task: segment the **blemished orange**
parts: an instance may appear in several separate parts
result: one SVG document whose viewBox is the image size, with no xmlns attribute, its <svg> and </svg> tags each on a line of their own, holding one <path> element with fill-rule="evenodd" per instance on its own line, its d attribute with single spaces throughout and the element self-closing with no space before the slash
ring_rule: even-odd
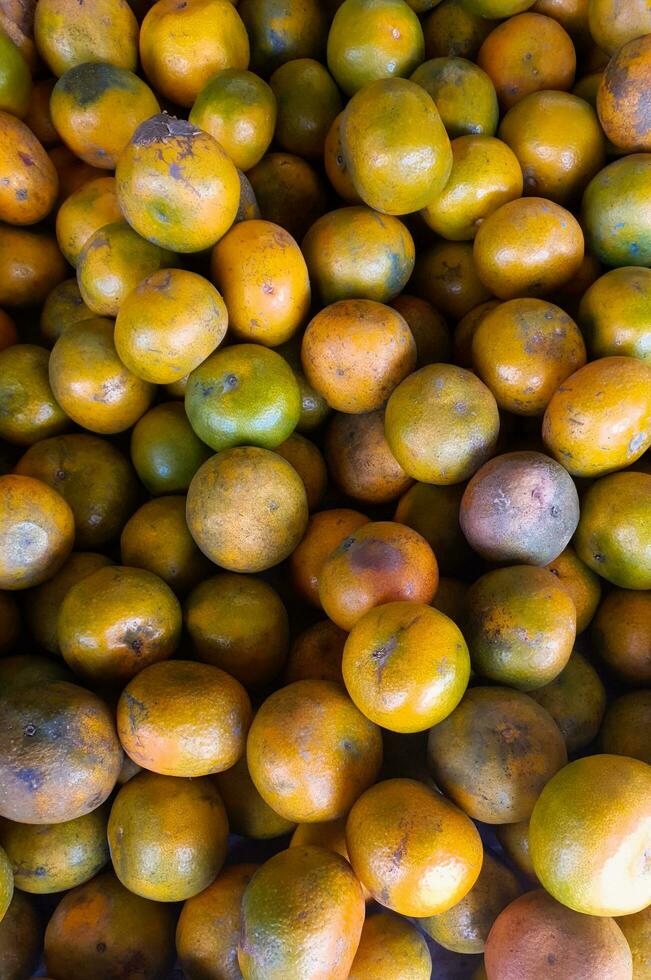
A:
<svg viewBox="0 0 651 980">
<path fill-rule="evenodd" d="M 69 505 L 56 491 L 41 481 L 28 476 L 7 474 L 0 476 L 0 589 L 19 590 L 38 585 L 55 575 L 68 556 L 74 543 L 74 517 Z"/>
<path fill-rule="evenodd" d="M 105 176 L 87 182 L 65 199 L 57 211 L 56 222 L 56 230 L 57 240 L 63 254 L 69 263 L 75 267 L 82 248 L 91 235 L 102 227 L 120 220 L 121 212 L 117 202 L 115 177 Z"/>
<path fill-rule="evenodd" d="M 377 410 L 373 412 L 352 415 L 343 413 L 336 413 L 327 428 L 324 447 L 330 477 L 348 496 L 367 504 L 383 504 L 394 500 L 408 489 L 413 481 L 404 471 L 391 452 L 384 432 L 384 411 Z"/>
<path fill-rule="evenodd" d="M 23 122 L 8 112 L 0 111 L 0 159 L 3 175 L 0 185 L 0 220 L 15 225 L 31 225 L 44 219 L 53 208 L 58 192 L 58 177 L 54 166 L 38 139 Z"/>
<path fill-rule="evenodd" d="M 238 169 L 246 172 L 256 165 L 265 154 L 273 137 L 276 121 L 277 109 L 275 96 L 267 83 L 261 78 L 246 69 L 226 68 L 215 74 L 199 92 L 189 115 L 189 120 L 212 135 L 224 148 Z"/>
<path fill-rule="evenodd" d="M 127 0 L 97 0 L 90 6 L 79 5 L 77 0 L 45 0 L 35 12 L 34 25 L 34 36 L 39 53 L 55 76 L 59 76 L 76 65 L 94 61 L 101 61 L 131 70 L 136 71 L 138 52 L 138 22 Z"/>
<path fill-rule="evenodd" d="M 651 38 L 644 36 L 629 41 L 613 55 L 604 72 L 597 94 L 597 109 L 604 132 L 616 147 L 627 152 L 651 151 L 651 131 L 646 114 L 648 110 L 644 93 L 648 88 L 651 69 Z"/>
<path fill-rule="evenodd" d="M 387 912 L 380 912 L 368 917 L 365 921 L 357 951 L 349 975 L 349 980 L 402 980 L 408 976 L 411 980 L 429 980 L 432 972 L 432 960 L 426 941 L 417 928 L 406 920 Z"/>
<path fill-rule="evenodd" d="M 334 549 L 347 537 L 369 521 L 368 517 L 360 512 L 346 508 L 337 508 L 312 514 L 302 539 L 290 557 L 290 568 L 293 586 L 302 598 L 317 608 L 321 608 L 321 601 L 319 595 L 319 579 L 324 563 Z"/>
</svg>

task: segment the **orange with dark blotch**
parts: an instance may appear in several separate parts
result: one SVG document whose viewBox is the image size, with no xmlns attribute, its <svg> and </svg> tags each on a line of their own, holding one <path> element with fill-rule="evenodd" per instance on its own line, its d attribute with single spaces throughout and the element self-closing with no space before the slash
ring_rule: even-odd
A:
<svg viewBox="0 0 651 980">
<path fill-rule="evenodd" d="M 74 66 L 93 61 L 103 61 L 132 71 L 136 70 L 138 54 L 138 22 L 127 0 L 94 0 L 93 4 L 84 5 L 75 0 L 44 0 L 38 7 L 35 15 L 34 34 L 39 52 L 55 76 L 59 76 Z"/>
<path fill-rule="evenodd" d="M 328 426 L 325 442 L 325 450 L 330 476 L 348 496 L 368 504 L 388 503 L 406 491 L 412 482 L 393 455 L 386 440 L 384 428 L 384 411 L 378 410 L 374 412 L 352 415 L 337 413 Z"/>
<path fill-rule="evenodd" d="M 106 225 L 120 221 L 122 217 L 116 194 L 116 183 L 114 177 L 99 177 L 84 184 L 63 201 L 57 213 L 56 220 L 57 241 L 65 257 L 70 264 L 76 267 L 82 248 L 94 233 Z"/>
<path fill-rule="evenodd" d="M 10 307 L 29 307 L 36 306 L 44 302 L 51 290 L 65 278 L 69 271 L 53 235 L 39 231 L 38 232 L 5 224 L 0 226 L 0 305 Z"/>
<path fill-rule="evenodd" d="M 319 595 L 319 577 L 324 563 L 333 550 L 349 535 L 368 522 L 369 518 L 357 511 L 345 508 L 337 508 L 314 514 L 310 519 L 303 538 L 290 556 L 290 567 L 293 586 L 300 596 L 312 605 L 321 608 L 321 601 Z"/>
<path fill-rule="evenodd" d="M 0 219 L 13 225 L 29 225 L 43 220 L 53 208 L 58 192 L 58 179 L 56 170 L 40 142 L 26 125 L 13 115 L 0 111 L 0 163 L 4 177 L 0 185 Z"/>
<path fill-rule="evenodd" d="M 42 481 L 26 476 L 6 474 L 0 477 L 0 588 L 10 590 L 23 589 L 38 585 L 54 575 L 68 556 L 72 548 L 74 537 L 74 518 L 70 507 L 62 497 Z"/>
<path fill-rule="evenodd" d="M 618 148 L 628 152 L 651 151 L 651 112 L 648 95 L 651 78 L 651 37 L 647 35 L 630 41 L 616 52 L 607 65 L 600 84 L 597 96 L 597 108 L 600 121 L 606 135 Z"/>
</svg>

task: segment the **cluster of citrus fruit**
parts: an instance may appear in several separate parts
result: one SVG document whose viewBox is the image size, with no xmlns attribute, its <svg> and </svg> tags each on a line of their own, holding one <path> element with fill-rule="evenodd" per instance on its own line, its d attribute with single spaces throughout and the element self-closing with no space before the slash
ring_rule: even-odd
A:
<svg viewBox="0 0 651 980">
<path fill-rule="evenodd" d="M 646 0 L 42 0 L 5 0 L 0 18 L 0 980 L 27 980 L 39 966 L 53 980 L 164 980 L 175 966 L 187 980 L 424 980 L 454 976 L 508 980 L 649 980 L 651 976 L 651 85 L 651 4 Z"/>
</svg>

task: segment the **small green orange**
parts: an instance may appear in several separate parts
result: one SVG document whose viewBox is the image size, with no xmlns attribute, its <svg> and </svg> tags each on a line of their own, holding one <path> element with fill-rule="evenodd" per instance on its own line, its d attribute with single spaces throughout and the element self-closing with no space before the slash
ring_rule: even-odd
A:
<svg viewBox="0 0 651 980">
<path fill-rule="evenodd" d="M 21 118 L 25 116 L 29 106 L 32 82 L 29 68 L 19 49 L 5 32 L 0 27 L 0 110 L 13 114 Z"/>
<path fill-rule="evenodd" d="M 131 459 L 141 481 L 152 496 L 185 492 L 199 466 L 213 453 L 197 436 L 191 426 L 182 403 L 178 401 L 160 403 L 150 410 L 136 423 L 131 436 Z"/>
</svg>

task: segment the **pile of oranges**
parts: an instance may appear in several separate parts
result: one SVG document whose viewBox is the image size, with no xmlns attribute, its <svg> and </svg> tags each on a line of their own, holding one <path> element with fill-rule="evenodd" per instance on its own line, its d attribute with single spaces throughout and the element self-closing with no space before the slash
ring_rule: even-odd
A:
<svg viewBox="0 0 651 980">
<path fill-rule="evenodd" d="M 646 0 L 36 0 L 6 0 L 0 7 L 0 980 L 168 980 L 553 980 L 651 980 L 651 4 Z"/>
</svg>

